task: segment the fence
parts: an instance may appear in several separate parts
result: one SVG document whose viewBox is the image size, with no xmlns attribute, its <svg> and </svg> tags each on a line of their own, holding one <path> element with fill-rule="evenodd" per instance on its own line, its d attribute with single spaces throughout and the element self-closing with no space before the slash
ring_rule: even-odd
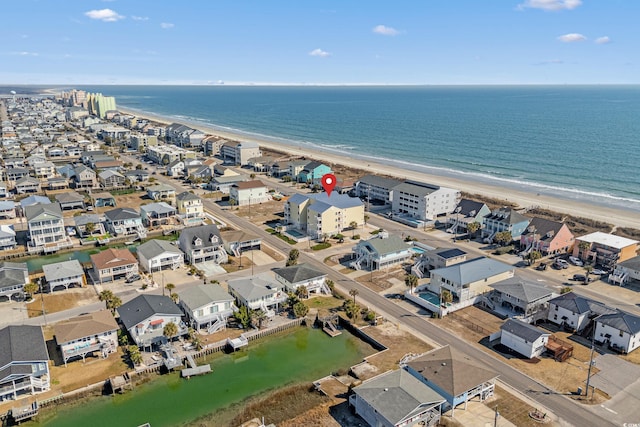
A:
<svg viewBox="0 0 640 427">
<path fill-rule="evenodd" d="M 457 315 L 455 312 L 449 312 L 448 316 L 463 324 L 468 328 L 476 332 L 478 332 L 484 335 L 491 335 L 492 331 L 488 330 L 481 326 L 462 316 Z"/>
</svg>

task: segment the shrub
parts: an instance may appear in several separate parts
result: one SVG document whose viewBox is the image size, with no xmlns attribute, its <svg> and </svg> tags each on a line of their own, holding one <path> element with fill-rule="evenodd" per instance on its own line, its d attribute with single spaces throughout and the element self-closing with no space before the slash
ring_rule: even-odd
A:
<svg viewBox="0 0 640 427">
<path fill-rule="evenodd" d="M 351 239 L 354 240 L 360 240 L 360 235 L 358 234 L 356 234 L 352 236 Z"/>
</svg>

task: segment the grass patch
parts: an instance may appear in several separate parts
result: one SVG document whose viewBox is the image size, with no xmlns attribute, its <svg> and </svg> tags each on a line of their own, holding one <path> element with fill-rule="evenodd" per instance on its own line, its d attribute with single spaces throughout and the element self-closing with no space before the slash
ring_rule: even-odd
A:
<svg viewBox="0 0 640 427">
<path fill-rule="evenodd" d="M 136 189 L 132 188 L 131 189 L 113 190 L 109 192 L 111 194 L 115 196 L 118 196 L 132 194 L 138 192 Z"/>
<path fill-rule="evenodd" d="M 297 242 L 294 240 L 283 234 L 278 232 L 271 228 L 268 228 L 264 231 L 266 231 L 270 234 L 277 237 L 286 242 L 294 246 Z"/>
<path fill-rule="evenodd" d="M 342 306 L 344 300 L 333 297 L 316 297 L 301 301 L 302 303 L 311 309 L 312 308 L 320 310 L 328 310 Z"/>
<path fill-rule="evenodd" d="M 310 247 L 312 250 L 317 251 L 329 248 L 332 245 L 328 242 L 323 242 Z"/>
<path fill-rule="evenodd" d="M 497 247 L 499 248 L 495 249 L 493 253 L 496 255 L 502 255 L 508 253 L 514 249 L 514 246 L 512 245 L 508 245 L 510 246 Z"/>
</svg>

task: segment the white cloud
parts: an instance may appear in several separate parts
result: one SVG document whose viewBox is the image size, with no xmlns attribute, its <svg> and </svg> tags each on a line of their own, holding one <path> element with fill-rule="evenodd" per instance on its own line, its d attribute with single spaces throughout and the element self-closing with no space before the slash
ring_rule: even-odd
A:
<svg viewBox="0 0 640 427">
<path fill-rule="evenodd" d="M 149 18 L 145 16 L 137 16 L 133 15 L 135 16 L 131 16 L 131 19 L 137 21 L 145 21 L 149 20 Z"/>
<path fill-rule="evenodd" d="M 607 36 L 601 36 L 603 37 L 598 37 L 595 41 L 595 43 L 600 44 L 607 44 L 612 42 L 612 40 Z"/>
<path fill-rule="evenodd" d="M 584 35 L 577 33 L 567 33 L 569 34 L 562 35 L 556 38 L 559 40 L 565 43 L 570 43 L 584 41 L 587 39 Z"/>
<path fill-rule="evenodd" d="M 102 9 L 100 10 L 91 10 L 85 13 L 86 16 L 92 19 L 100 20 L 106 22 L 114 22 L 125 18 L 125 17 L 110 9 Z"/>
<path fill-rule="evenodd" d="M 330 53 L 323 50 L 319 48 L 317 48 L 308 53 L 312 56 L 323 57 L 327 57 L 331 55 Z"/>
<path fill-rule="evenodd" d="M 39 53 L 35 52 L 24 51 L 20 51 L 19 52 L 15 52 L 11 53 L 14 55 L 25 56 L 39 56 Z"/>
<path fill-rule="evenodd" d="M 160 24 L 160 27 L 163 29 L 170 29 L 175 27 L 175 24 L 171 23 L 166 23 L 164 22 Z"/>
<path fill-rule="evenodd" d="M 376 25 L 372 30 L 374 33 L 384 35 L 390 36 L 394 36 L 399 34 L 399 31 L 391 27 L 388 27 L 384 25 Z"/>
<path fill-rule="evenodd" d="M 582 4 L 582 0 L 525 0 L 525 2 L 518 5 L 518 9 L 521 10 L 528 8 L 539 9 L 548 11 L 567 10 L 571 10 L 576 8 Z"/>
</svg>

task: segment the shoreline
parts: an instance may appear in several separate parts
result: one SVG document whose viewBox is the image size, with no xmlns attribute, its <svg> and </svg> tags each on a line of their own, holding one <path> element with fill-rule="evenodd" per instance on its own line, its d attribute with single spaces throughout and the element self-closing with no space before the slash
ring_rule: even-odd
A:
<svg viewBox="0 0 640 427">
<path fill-rule="evenodd" d="M 288 144 L 271 140 L 266 136 L 238 133 L 200 122 L 186 120 L 119 106 L 118 111 L 163 124 L 182 123 L 211 135 L 231 140 L 242 140 L 254 142 L 268 149 L 287 153 L 293 156 L 305 156 L 330 163 L 363 170 L 373 174 L 392 176 L 401 179 L 410 179 L 457 189 L 464 193 L 476 194 L 515 203 L 521 208 L 539 207 L 565 214 L 584 217 L 613 224 L 617 227 L 628 227 L 640 229 L 640 217 L 634 209 L 615 208 L 604 204 L 590 204 L 583 202 L 506 186 L 445 175 L 439 175 L 416 170 L 391 164 L 383 164 L 377 159 L 371 160 L 351 157 L 347 157 L 343 154 L 332 153 L 325 147 L 304 146 L 300 144 Z"/>
</svg>

